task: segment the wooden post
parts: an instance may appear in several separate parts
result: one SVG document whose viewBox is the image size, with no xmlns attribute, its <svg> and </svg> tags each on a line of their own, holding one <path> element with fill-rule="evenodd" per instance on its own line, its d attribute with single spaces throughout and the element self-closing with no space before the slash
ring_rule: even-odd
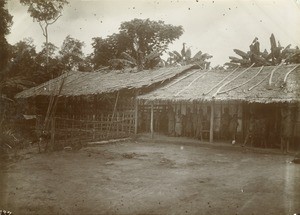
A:
<svg viewBox="0 0 300 215">
<path fill-rule="evenodd" d="M 137 95 L 135 98 L 135 113 L 134 117 L 135 123 L 135 136 L 138 132 L 138 104 Z"/>
<path fill-rule="evenodd" d="M 96 126 L 95 117 L 95 113 L 93 116 L 93 140 L 95 140 L 95 136 Z"/>
<path fill-rule="evenodd" d="M 151 118 L 150 123 L 151 137 L 153 140 L 154 136 L 154 105 L 152 101 L 151 106 Z"/>
<path fill-rule="evenodd" d="M 209 140 L 211 144 L 213 141 L 214 124 L 214 101 L 212 101 L 211 106 L 210 122 L 210 135 Z"/>
<path fill-rule="evenodd" d="M 117 112 L 116 116 L 117 114 L 116 119 L 117 119 L 116 122 L 116 138 L 119 138 L 119 122 L 120 124 L 119 119 L 119 112 Z"/>
<path fill-rule="evenodd" d="M 54 148 L 55 138 L 54 140 L 55 136 L 55 119 L 53 116 L 51 119 L 51 145 L 50 143 L 52 150 Z"/>
<path fill-rule="evenodd" d="M 122 134 L 126 133 L 126 130 L 124 133 L 125 119 L 125 113 L 123 110 L 122 115 L 122 122 L 121 126 Z"/>
<path fill-rule="evenodd" d="M 76 116 L 72 115 L 71 128 L 71 141 L 73 141 L 73 137 L 74 125 L 74 121 L 75 117 Z"/>
</svg>

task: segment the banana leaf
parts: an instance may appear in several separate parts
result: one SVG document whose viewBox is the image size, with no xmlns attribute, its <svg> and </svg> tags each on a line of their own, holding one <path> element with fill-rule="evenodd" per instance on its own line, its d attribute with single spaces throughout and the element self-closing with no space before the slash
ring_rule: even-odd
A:
<svg viewBox="0 0 300 215">
<path fill-rule="evenodd" d="M 132 62 L 132 63 L 136 65 L 137 63 L 136 58 L 135 60 L 132 56 L 125 52 L 122 52 L 121 55 L 121 57 L 127 60 Z"/>
<path fill-rule="evenodd" d="M 240 56 L 244 59 L 249 59 L 249 55 L 246 53 L 238 49 L 233 49 L 233 50 L 236 54 Z"/>
</svg>

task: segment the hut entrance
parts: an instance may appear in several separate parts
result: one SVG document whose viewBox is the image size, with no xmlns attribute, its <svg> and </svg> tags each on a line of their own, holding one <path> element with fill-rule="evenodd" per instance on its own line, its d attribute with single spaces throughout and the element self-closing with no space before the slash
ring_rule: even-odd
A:
<svg viewBox="0 0 300 215">
<path fill-rule="evenodd" d="M 243 126 L 244 140 L 244 144 L 258 147 L 271 148 L 276 148 L 280 147 L 281 119 L 280 105 L 274 104 L 261 104 L 256 103 L 252 104 L 245 104 L 243 110 L 244 108 L 244 116 L 243 114 L 244 122 Z M 249 133 L 253 133 L 251 139 L 249 139 Z"/>
<path fill-rule="evenodd" d="M 210 140 L 210 124 L 211 108 L 210 104 L 206 103 L 156 103 L 153 107 L 153 129 L 155 133 L 162 134 L 169 136 L 182 137 L 188 137 L 201 140 Z M 138 125 L 138 133 L 151 132 L 151 104 L 140 104 L 139 108 Z"/>
</svg>

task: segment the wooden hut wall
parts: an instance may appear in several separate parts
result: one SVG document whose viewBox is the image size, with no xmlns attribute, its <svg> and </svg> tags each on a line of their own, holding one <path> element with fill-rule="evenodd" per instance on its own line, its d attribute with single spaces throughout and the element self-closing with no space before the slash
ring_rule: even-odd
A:
<svg viewBox="0 0 300 215">
<path fill-rule="evenodd" d="M 216 101 L 214 105 L 214 127 L 213 131 L 215 140 L 224 140 L 221 136 L 221 126 L 222 116 L 226 108 L 228 108 L 231 118 L 236 113 L 238 118 L 237 137 L 238 142 L 243 142 L 249 125 L 249 121 L 251 113 L 253 114 L 257 124 L 260 124 L 260 120 L 264 119 L 267 120 L 268 126 L 267 132 L 268 142 L 270 142 L 270 147 L 275 147 L 280 145 L 280 130 L 281 126 L 280 117 L 280 112 L 281 104 L 271 103 L 273 104 L 248 103 L 228 101 L 224 102 Z M 210 120 L 211 102 L 186 102 L 154 101 L 154 131 L 157 133 L 165 133 L 161 128 L 160 124 L 163 111 L 167 111 L 171 107 L 175 112 L 180 111 L 181 114 L 186 115 L 188 107 L 192 114 L 200 108 L 203 110 L 203 115 L 207 122 L 204 129 L 208 131 L 210 124 Z M 151 103 L 149 102 L 140 101 L 139 103 L 138 132 L 150 132 L 150 111 Z M 300 134 L 300 108 L 298 104 L 297 109 L 297 113 L 294 132 L 296 140 L 294 142 L 298 141 Z M 207 134 L 204 138 L 208 139 Z"/>
<path fill-rule="evenodd" d="M 210 126 L 211 102 L 180 102 L 158 101 L 154 101 L 154 131 L 157 133 L 166 133 L 160 130 L 160 119 L 164 110 L 168 111 L 171 106 L 176 114 L 179 110 L 182 115 L 186 115 L 188 107 L 192 114 L 200 108 L 202 109 L 204 117 L 203 121 L 207 121 L 204 124 L 203 130 L 209 131 Z M 229 113 L 232 117 L 234 113 L 238 115 L 239 125 L 237 129 L 237 134 L 239 139 L 242 139 L 243 131 L 243 112 L 242 103 L 230 102 L 216 102 L 214 108 L 214 135 L 215 139 L 220 139 L 221 137 L 220 131 L 222 114 L 224 113 L 224 109 L 227 108 L 229 109 Z M 139 104 L 139 109 L 138 132 L 150 132 L 150 108 L 151 106 L 149 102 L 145 102 L 141 101 Z M 206 134 L 205 138 L 208 139 L 208 137 Z"/>
<path fill-rule="evenodd" d="M 295 125 L 294 130 L 295 138 L 295 142 L 296 142 L 300 143 L 300 104 L 298 103 L 296 108 L 297 112 L 296 110 Z M 300 150 L 300 146 L 297 147 L 299 147 L 298 149 Z"/>
<path fill-rule="evenodd" d="M 291 149 L 295 150 L 300 151 L 300 103 L 296 103 L 292 104 L 288 104 L 288 108 L 291 110 L 292 120 L 293 126 L 292 124 L 293 132 L 293 137 L 291 145 Z"/>
</svg>

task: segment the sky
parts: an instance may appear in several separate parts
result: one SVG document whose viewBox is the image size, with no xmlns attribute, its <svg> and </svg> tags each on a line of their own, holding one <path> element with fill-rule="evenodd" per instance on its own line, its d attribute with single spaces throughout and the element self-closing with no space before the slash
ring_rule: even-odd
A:
<svg viewBox="0 0 300 215">
<path fill-rule="evenodd" d="M 54 24 L 49 27 L 49 41 L 60 47 L 67 35 L 80 40 L 85 43 L 84 51 L 86 55 L 93 51 L 91 44 L 94 37 L 105 37 L 118 32 L 119 27 L 122 22 L 131 20 L 135 18 L 155 20 L 161 20 L 168 24 L 183 26 L 184 31 L 183 35 L 169 46 L 170 51 L 176 50 L 180 51 L 184 42 L 191 48 L 193 55 L 200 50 L 214 56 L 210 60 L 213 66 L 221 65 L 229 61 L 228 56 L 236 56 L 232 49 L 239 49 L 245 51 L 249 51 L 249 46 L 255 37 L 258 37 L 261 47 L 261 52 L 265 49 L 270 50 L 270 46 L 269 37 L 273 33 L 277 41 L 278 39 L 283 47 L 289 44 L 300 47 L 300 0 L 179 0 L 68 0 L 69 4 L 65 6 L 61 16 Z M 14 44 L 22 39 L 30 37 L 33 39 L 38 51 L 45 40 L 42 34 L 39 24 L 32 19 L 27 11 L 27 7 L 20 4 L 18 0 L 8 0 L 6 6 L 13 18 L 13 25 L 7 39 L 10 44 Z"/>
</svg>

